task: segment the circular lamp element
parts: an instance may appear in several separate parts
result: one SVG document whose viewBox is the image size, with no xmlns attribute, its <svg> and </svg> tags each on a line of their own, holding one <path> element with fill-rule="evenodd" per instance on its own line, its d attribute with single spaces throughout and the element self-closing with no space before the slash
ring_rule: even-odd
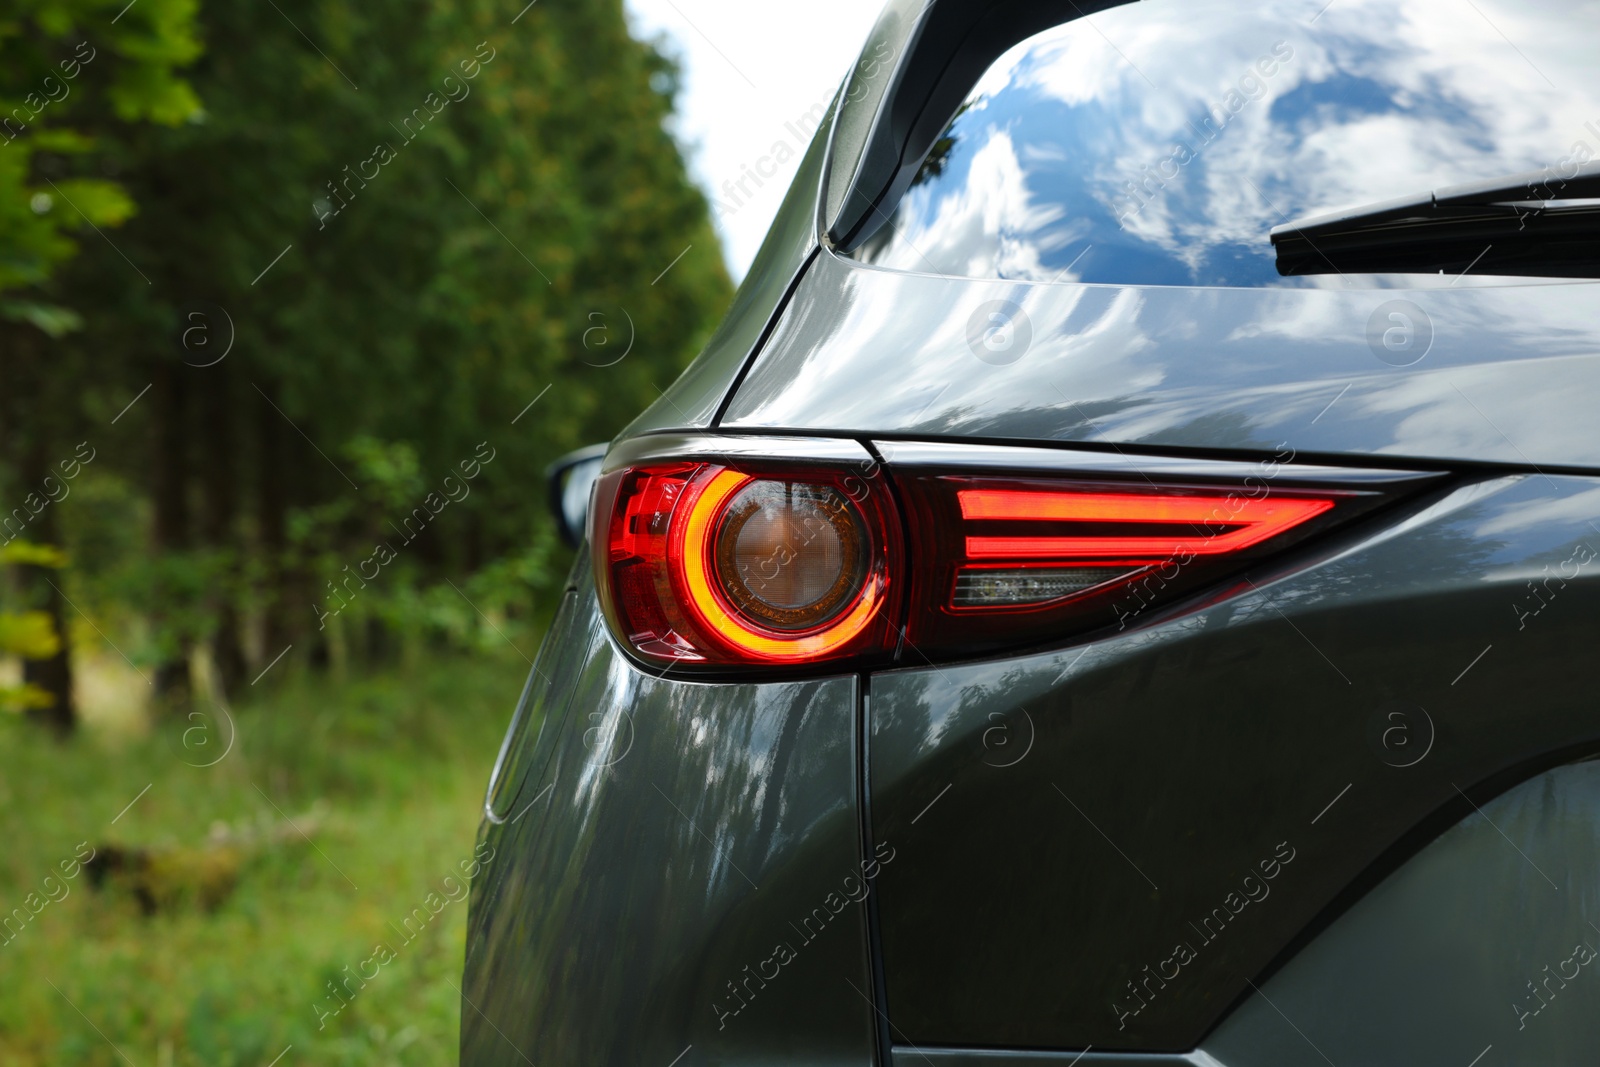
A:
<svg viewBox="0 0 1600 1067">
<path fill-rule="evenodd" d="M 746 662 L 803 663 L 840 653 L 865 631 L 882 609 L 888 581 L 882 560 L 874 564 L 875 553 L 882 552 L 860 510 L 841 490 L 823 481 L 782 480 L 711 466 L 696 475 L 681 505 L 688 512 L 674 534 L 671 556 L 677 589 L 696 629 L 713 636 Z"/>
<path fill-rule="evenodd" d="M 781 632 L 805 631 L 827 623 L 851 605 L 860 591 L 868 572 L 868 545 L 864 522 L 846 497 L 832 486 L 757 478 L 747 483 L 725 506 L 714 540 L 715 569 L 723 592 L 734 607 L 760 625 Z"/>
</svg>

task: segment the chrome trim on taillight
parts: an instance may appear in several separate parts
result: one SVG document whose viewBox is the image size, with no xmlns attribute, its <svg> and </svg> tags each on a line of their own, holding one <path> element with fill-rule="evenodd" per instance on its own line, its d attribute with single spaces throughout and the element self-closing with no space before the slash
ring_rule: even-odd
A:
<svg viewBox="0 0 1600 1067">
<path fill-rule="evenodd" d="M 716 436 L 703 434 L 669 434 L 648 435 L 616 443 L 606 457 L 601 473 L 664 459 L 709 460 L 763 459 L 787 461 L 812 461 L 835 465 L 859 464 L 870 470 L 875 463 L 874 456 L 859 442 L 851 439 L 749 435 Z"/>
<path fill-rule="evenodd" d="M 890 468 L 909 467 L 937 468 L 952 472 L 978 468 L 1068 475 L 1237 480 L 1263 476 L 1263 468 L 1269 469 L 1273 478 L 1287 484 L 1335 484 L 1356 489 L 1437 478 L 1437 474 L 1395 469 L 1361 468 L 1298 463 L 1293 449 L 1281 450 L 1261 460 L 1245 461 L 1146 455 L 1087 449 L 976 444 L 963 442 L 875 441 L 871 444 Z"/>
</svg>

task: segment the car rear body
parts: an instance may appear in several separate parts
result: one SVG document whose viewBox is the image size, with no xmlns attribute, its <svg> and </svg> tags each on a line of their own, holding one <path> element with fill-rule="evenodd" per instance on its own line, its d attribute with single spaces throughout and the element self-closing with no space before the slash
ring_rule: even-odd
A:
<svg viewBox="0 0 1600 1067">
<path fill-rule="evenodd" d="M 1589 666 L 1600 631 L 1600 312 L 1586 271 L 1507 259 L 1500 274 L 1349 271 L 1275 261 L 1269 230 L 1319 212 L 1539 167 L 1557 184 L 1600 155 L 1596 5 L 1574 1 L 1534 12 L 1508 2 L 983 4 L 891 2 L 823 125 L 728 318 L 696 363 L 611 446 L 589 536 L 501 751 L 481 833 L 496 857 L 474 883 L 461 1017 L 464 1064 L 1081 1064 L 1579 1064 L 1600 1052 L 1600 807 L 1600 716 Z M 882 641 L 834 660 L 736 664 L 652 659 L 617 604 L 607 515 L 626 473 L 677 460 L 738 470 L 788 464 L 853 479 L 892 527 Z M 918 509 L 940 486 L 1137 498 L 1335 501 L 1327 519 L 1213 564 L 1139 557 L 1137 579 L 1035 615 L 962 614 L 938 552 L 961 552 L 956 512 Z"/>
</svg>

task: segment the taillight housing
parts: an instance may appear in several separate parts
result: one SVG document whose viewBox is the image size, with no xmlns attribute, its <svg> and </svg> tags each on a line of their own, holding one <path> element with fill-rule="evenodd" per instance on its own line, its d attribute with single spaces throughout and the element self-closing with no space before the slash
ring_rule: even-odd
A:
<svg viewBox="0 0 1600 1067">
<path fill-rule="evenodd" d="M 1274 486 L 1255 478 L 1252 485 L 1026 477 L 1011 473 L 950 475 L 909 471 L 898 479 L 908 508 L 909 554 L 915 560 L 906 641 L 913 654 L 934 658 L 1039 643 L 1090 630 L 1121 630 L 1147 619 L 1152 610 L 1240 568 L 1265 553 L 1278 551 L 1325 526 L 1334 514 L 1373 501 L 1369 491 Z"/>
<path fill-rule="evenodd" d="M 1219 587 L 1263 559 L 1433 479 L 1403 472 L 1151 459 L 1133 476 L 1088 453 L 956 445 L 883 445 L 887 466 L 859 442 L 792 438 L 662 438 L 631 441 L 612 456 L 596 488 L 590 535 L 599 594 L 613 634 L 635 659 L 662 672 L 781 673 L 916 665 L 1052 645 L 1149 623 L 1188 595 Z"/>
<path fill-rule="evenodd" d="M 872 471 L 805 463 L 692 459 L 635 466 L 605 474 L 598 484 L 594 539 L 596 571 L 613 631 L 641 660 L 671 668 L 805 667 L 848 659 L 887 658 L 900 610 L 901 535 L 894 507 L 880 476 Z"/>
</svg>

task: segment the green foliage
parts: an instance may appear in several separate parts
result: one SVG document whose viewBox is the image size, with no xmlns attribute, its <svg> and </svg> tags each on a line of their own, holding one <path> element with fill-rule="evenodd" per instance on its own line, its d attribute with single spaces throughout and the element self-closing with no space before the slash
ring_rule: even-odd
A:
<svg viewBox="0 0 1600 1067">
<path fill-rule="evenodd" d="M 0 651 L 32 659 L 46 659 L 56 654 L 60 647 L 60 641 L 47 613 L 39 610 L 19 613 L 0 613 Z"/>
<path fill-rule="evenodd" d="M 51 617 L 46 611 L 17 612 L 0 611 L 0 655 L 15 656 L 25 659 L 42 660 L 55 656 L 62 646 Z M 15 564 L 57 569 L 66 566 L 66 554 L 54 547 L 15 539 L 0 546 L 0 564 Z M 0 685 L 0 711 L 22 711 L 33 708 L 49 708 L 54 697 L 36 685 L 24 683 L 20 685 Z"/>
<path fill-rule="evenodd" d="M 354 474 L 365 488 L 364 493 L 373 506 L 398 511 L 425 493 L 420 463 L 414 446 L 403 441 L 385 443 L 367 435 L 359 435 L 350 441 L 345 451 L 354 465 Z"/>
<path fill-rule="evenodd" d="M 53 340 L 82 327 L 82 317 L 69 309 L 33 301 L 0 300 L 0 319 L 29 324 Z"/>
<path fill-rule="evenodd" d="M 28 565 L 56 569 L 66 567 L 68 560 L 66 553 L 54 546 L 39 544 L 20 539 L 14 539 L 0 546 L 0 564 L 8 564 Z"/>
<path fill-rule="evenodd" d="M 0 285 L 26 286 L 5 305 L 34 353 L 0 373 L 0 495 L 36 493 L 39 477 L 11 459 L 32 453 L 54 462 L 87 438 L 99 457 L 57 510 L 76 563 L 68 593 L 141 668 L 180 664 L 195 646 L 246 649 L 255 670 L 285 646 L 330 663 L 398 643 L 512 641 L 525 646 L 568 562 L 546 518 L 542 468 L 563 451 L 610 438 L 666 386 L 702 345 L 731 294 L 706 205 L 667 130 L 675 76 L 667 59 L 629 36 L 619 0 L 510 9 L 500 0 L 431 0 L 407 8 L 315 0 L 238 4 L 140 0 L 110 29 L 121 3 L 37 0 L 28 7 L 36 74 L 86 40 L 97 52 L 71 83 L 73 93 L 29 122 L 34 165 L 1 186 Z M 87 230 L 62 193 L 102 228 L 69 263 L 70 237 Z M 25 144 L 0 140 L 0 168 Z M 0 56 L 25 45 L 0 29 Z M 42 216 L 29 205 L 40 191 L 52 199 Z M 368 564 L 380 544 L 394 561 Z"/>
<path fill-rule="evenodd" d="M 110 179 L 72 174 L 73 165 L 97 154 L 102 148 L 99 132 L 115 124 L 148 121 L 172 125 L 194 116 L 200 108 L 196 95 L 178 72 L 200 54 L 194 23 L 199 0 L 144 0 L 123 10 L 123 0 L 13 0 L 0 24 L 0 290 L 43 283 L 77 248 L 70 234 L 88 226 L 118 226 L 131 216 L 135 207 L 123 187 Z M 26 311 L 26 305 L 0 305 L 0 313 Z"/>
<path fill-rule="evenodd" d="M 13 0 L 0 15 L 0 512 L 72 556 L 14 539 L 0 554 L 16 579 L 0 587 L 0 654 L 46 656 L 71 637 L 96 647 L 151 704 L 148 737 L 99 732 L 49 739 L 13 716 L 0 721 L 0 808 L 15 813 L 0 862 L 0 915 L 22 904 L 81 842 L 142 856 L 142 872 L 91 891 L 84 875 L 0 949 L 0 1064 L 110 1064 L 131 1060 L 170 1066 L 271 1063 L 292 1042 L 289 1063 L 436 1064 L 454 1059 L 465 905 L 454 905 L 325 1030 L 313 1009 L 330 978 L 361 959 L 470 850 L 496 742 L 570 559 L 546 518 L 542 468 L 563 451 L 614 436 L 697 352 L 731 295 L 706 206 L 667 131 L 676 73 L 657 51 L 628 37 L 620 0 L 528 6 L 485 0 L 366 6 L 343 0 Z M 232 712 L 180 682 L 196 650 L 207 651 Z M 72 693 L 64 655 L 28 662 L 29 676 Z M 105 670 L 81 654 L 72 669 L 83 693 L 114 688 Z M 286 813 L 305 820 L 311 840 L 276 833 Z M 51 696 L 35 686 L 0 698 L 40 707 Z M 438 665 L 439 647 L 473 654 Z M 608 346 L 585 346 L 599 323 Z M 141 883 L 158 906 L 142 915 Z"/>
</svg>

